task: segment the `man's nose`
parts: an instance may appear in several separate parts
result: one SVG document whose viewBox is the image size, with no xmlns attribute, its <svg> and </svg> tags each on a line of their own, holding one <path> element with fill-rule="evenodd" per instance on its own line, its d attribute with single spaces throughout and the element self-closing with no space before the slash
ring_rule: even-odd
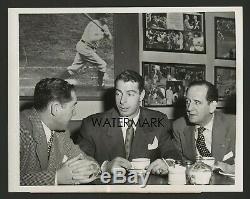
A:
<svg viewBox="0 0 250 199">
<path fill-rule="evenodd" d="M 126 95 L 122 95 L 120 101 L 121 104 L 123 104 L 127 102 L 127 96 Z"/>
<path fill-rule="evenodd" d="M 192 102 L 191 102 L 186 105 L 187 111 L 192 111 L 194 108 L 194 106 Z"/>
</svg>

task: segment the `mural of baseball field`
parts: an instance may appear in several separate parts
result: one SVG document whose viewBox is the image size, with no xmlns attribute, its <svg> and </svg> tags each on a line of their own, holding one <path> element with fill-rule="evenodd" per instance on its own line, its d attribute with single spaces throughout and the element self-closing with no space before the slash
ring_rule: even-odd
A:
<svg viewBox="0 0 250 199">
<path fill-rule="evenodd" d="M 76 53 L 77 53 L 76 44 L 80 41 L 84 42 L 82 38 L 86 28 L 91 22 L 95 29 L 101 28 L 99 31 L 105 31 L 100 26 L 102 27 L 99 22 L 101 19 L 97 17 L 99 13 L 93 13 L 89 14 L 83 13 L 73 13 L 69 14 L 19 14 L 19 70 L 20 92 L 20 96 L 32 96 L 33 94 L 35 84 L 42 78 L 51 77 L 60 77 L 74 61 Z M 103 38 L 96 42 L 96 46 L 90 46 L 101 59 L 106 63 L 105 86 L 101 87 L 98 86 L 98 74 L 99 70 L 98 65 L 83 59 L 83 66 L 69 78 L 75 82 L 73 83 L 76 85 L 78 96 L 89 97 L 99 97 L 105 89 L 113 86 L 114 74 L 113 37 L 108 38 L 104 36 Z M 113 14 L 105 14 L 105 24 L 111 36 L 113 34 Z"/>
</svg>

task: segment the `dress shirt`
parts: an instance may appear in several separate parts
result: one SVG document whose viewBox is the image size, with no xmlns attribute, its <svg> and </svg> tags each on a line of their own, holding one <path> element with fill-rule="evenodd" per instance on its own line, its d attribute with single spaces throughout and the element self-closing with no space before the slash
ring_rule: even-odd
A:
<svg viewBox="0 0 250 199">
<path fill-rule="evenodd" d="M 123 127 L 121 127 L 123 135 L 123 140 L 125 144 L 126 135 L 126 131 L 128 127 L 127 124 L 123 124 L 125 118 L 129 119 L 126 117 L 120 117 L 120 123 L 121 121 L 120 125 Z M 139 119 L 140 111 L 140 109 L 138 113 L 134 118 L 132 118 L 134 122 L 133 125 L 134 131 L 134 135 L 136 131 L 136 127 L 135 123 L 136 125 Z M 109 161 L 107 160 L 103 162 L 101 166 L 101 170 L 102 172 L 106 171 L 107 167 L 106 169 L 107 164 Z"/>
<path fill-rule="evenodd" d="M 127 123 L 123 124 L 124 121 L 126 121 L 125 118 L 127 118 L 127 122 L 129 119 L 127 117 L 120 117 L 121 124 L 119 124 L 123 127 L 121 127 L 122 129 L 124 144 L 125 142 L 126 137 L 126 133 L 127 127 L 128 129 Z M 139 119 L 140 111 L 140 109 L 138 113 L 134 118 L 130 118 L 133 119 L 134 122 L 133 123 L 134 135 L 136 131 L 136 125 Z"/>
<path fill-rule="evenodd" d="M 51 133 L 52 131 L 41 121 L 43 127 L 46 137 L 47 142 L 48 144 L 51 136 Z"/>
</svg>

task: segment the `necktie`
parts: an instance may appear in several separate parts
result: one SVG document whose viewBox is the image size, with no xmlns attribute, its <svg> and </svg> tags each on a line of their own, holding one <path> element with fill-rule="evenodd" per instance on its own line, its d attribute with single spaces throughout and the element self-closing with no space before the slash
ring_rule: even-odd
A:
<svg viewBox="0 0 250 199">
<path fill-rule="evenodd" d="M 128 127 L 126 131 L 125 145 L 126 159 L 130 158 L 129 157 L 131 148 L 134 135 L 133 120 L 129 120 L 127 124 Z"/>
<path fill-rule="evenodd" d="M 204 127 L 200 127 L 196 130 L 198 130 L 198 137 L 196 141 L 196 146 L 199 152 L 202 157 L 212 157 L 211 153 L 209 151 L 206 146 L 205 139 L 203 133 L 205 130 L 205 128 Z"/>
<path fill-rule="evenodd" d="M 55 131 L 51 131 L 51 135 L 48 143 L 48 155 L 49 157 L 50 153 L 53 141 Z"/>
</svg>

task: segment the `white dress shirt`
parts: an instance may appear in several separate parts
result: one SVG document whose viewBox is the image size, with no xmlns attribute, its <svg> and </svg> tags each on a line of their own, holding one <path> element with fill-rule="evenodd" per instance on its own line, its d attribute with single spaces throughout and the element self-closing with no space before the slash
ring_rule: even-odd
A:
<svg viewBox="0 0 250 199">
<path fill-rule="evenodd" d="M 47 142 L 48 144 L 51 137 L 51 133 L 52 131 L 41 121 L 43 127 L 46 137 Z"/>
<path fill-rule="evenodd" d="M 129 119 L 126 117 L 120 117 L 120 121 L 121 121 L 120 125 L 122 126 L 121 129 L 122 129 L 124 144 L 125 142 L 126 137 L 126 133 L 127 127 L 128 129 L 127 123 L 123 124 L 124 121 L 128 121 Z M 134 135 L 136 131 L 136 125 L 139 119 L 140 111 L 140 109 L 138 113 L 134 118 L 132 118 L 134 122 L 133 123 Z M 128 119 L 125 119 L 126 118 Z"/>
<path fill-rule="evenodd" d="M 206 146 L 210 153 L 211 153 L 212 137 L 212 131 L 214 118 L 214 114 L 213 116 L 209 123 L 204 126 L 205 129 L 203 133 L 205 140 L 205 142 Z M 197 129 L 201 126 L 197 125 L 194 127 L 196 127 L 195 132 L 195 141 L 197 140 L 198 136 L 198 131 Z M 200 155 L 198 150 L 196 146 L 196 151 L 198 155 Z"/>
<path fill-rule="evenodd" d="M 126 135 L 126 131 L 128 127 L 126 122 L 125 124 L 124 121 L 128 121 L 128 118 L 126 117 L 120 117 L 119 119 L 121 128 L 122 130 L 124 144 L 125 143 Z M 140 109 L 138 113 L 134 118 L 132 118 L 134 122 L 133 121 L 134 135 L 136 131 L 136 125 L 139 119 L 140 111 Z M 102 172 L 106 171 L 107 167 L 106 169 L 106 166 L 109 161 L 107 160 L 103 162 L 101 166 L 101 170 Z"/>
</svg>

